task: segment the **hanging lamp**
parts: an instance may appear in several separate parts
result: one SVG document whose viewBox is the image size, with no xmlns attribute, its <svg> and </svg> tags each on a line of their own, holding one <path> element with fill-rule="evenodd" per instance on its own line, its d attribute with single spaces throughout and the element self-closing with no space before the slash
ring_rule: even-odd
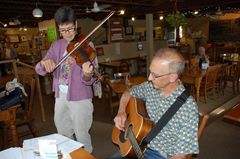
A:
<svg viewBox="0 0 240 159">
<path fill-rule="evenodd" d="M 37 4 L 36 2 L 36 7 L 33 11 L 32 13 L 34 17 L 42 17 L 43 13 L 41 9 L 39 9 Z"/>
</svg>

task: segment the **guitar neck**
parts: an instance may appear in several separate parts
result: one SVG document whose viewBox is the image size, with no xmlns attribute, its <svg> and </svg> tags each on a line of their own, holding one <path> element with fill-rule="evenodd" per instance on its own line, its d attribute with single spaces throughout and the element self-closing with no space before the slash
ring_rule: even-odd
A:
<svg viewBox="0 0 240 159">
<path fill-rule="evenodd" d="M 131 125 L 128 129 L 128 138 L 131 144 L 136 155 L 138 159 L 145 159 L 145 157 L 141 149 L 138 144 L 137 140 L 132 130 L 132 126 Z"/>
</svg>

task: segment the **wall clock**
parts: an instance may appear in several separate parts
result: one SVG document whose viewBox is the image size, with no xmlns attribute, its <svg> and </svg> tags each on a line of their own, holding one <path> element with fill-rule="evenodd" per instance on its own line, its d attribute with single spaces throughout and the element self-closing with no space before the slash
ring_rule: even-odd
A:
<svg viewBox="0 0 240 159">
<path fill-rule="evenodd" d="M 15 48 L 18 48 L 18 44 L 13 44 L 14 49 Z"/>
</svg>

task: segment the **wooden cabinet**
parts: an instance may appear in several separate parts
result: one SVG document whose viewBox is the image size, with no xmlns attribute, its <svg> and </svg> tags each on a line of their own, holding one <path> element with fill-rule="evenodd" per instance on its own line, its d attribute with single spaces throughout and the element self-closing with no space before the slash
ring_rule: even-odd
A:
<svg viewBox="0 0 240 159">
<path fill-rule="evenodd" d="M 49 44 L 47 37 L 37 36 L 35 36 L 35 41 L 36 49 L 39 50 L 45 49 L 49 49 L 49 45 L 48 42 Z"/>
<path fill-rule="evenodd" d="M 42 50 L 48 50 L 50 46 L 50 44 L 48 40 L 48 38 L 49 37 L 45 36 L 47 34 L 44 34 L 44 36 L 36 36 L 34 37 L 35 47 L 37 51 L 37 58 L 39 62 L 42 58 L 41 51 Z"/>
</svg>

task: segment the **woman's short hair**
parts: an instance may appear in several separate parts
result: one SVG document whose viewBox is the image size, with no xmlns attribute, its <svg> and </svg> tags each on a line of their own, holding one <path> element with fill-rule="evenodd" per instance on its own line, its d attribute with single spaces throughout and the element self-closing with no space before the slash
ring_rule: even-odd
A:
<svg viewBox="0 0 240 159">
<path fill-rule="evenodd" d="M 205 48 L 203 47 L 199 47 L 198 49 L 199 53 L 201 51 L 205 51 Z"/>
<path fill-rule="evenodd" d="M 69 7 L 65 6 L 60 8 L 56 11 L 54 18 L 57 25 L 57 26 L 59 25 L 72 23 L 73 22 L 75 26 L 76 17 L 73 9 Z"/>
</svg>

